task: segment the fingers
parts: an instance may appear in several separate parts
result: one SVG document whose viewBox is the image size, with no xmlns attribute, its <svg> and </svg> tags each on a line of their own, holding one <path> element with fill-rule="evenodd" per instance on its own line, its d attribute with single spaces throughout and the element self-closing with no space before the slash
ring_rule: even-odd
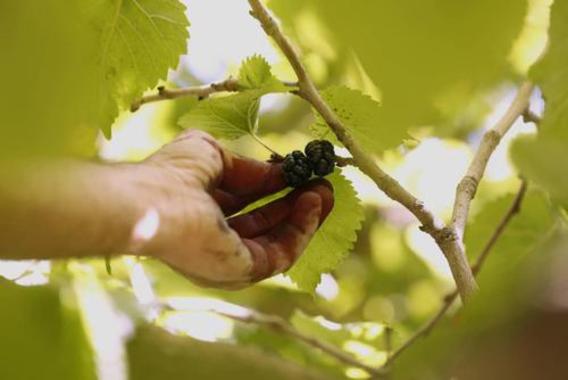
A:
<svg viewBox="0 0 568 380">
<path fill-rule="evenodd" d="M 206 133 L 198 130 L 187 130 L 179 135 L 171 142 L 163 147 L 147 159 L 148 162 L 167 168 L 179 178 L 187 182 L 196 182 L 207 189 L 212 188 L 220 181 L 224 170 L 228 162 L 228 155 L 220 146 L 213 137 Z"/>
<path fill-rule="evenodd" d="M 309 191 L 313 191 L 319 194 L 324 201 L 324 218 L 328 214 L 331 209 L 333 202 L 330 184 L 324 180 L 317 180 L 311 182 L 305 186 L 295 190 L 288 194 L 284 197 L 261 207 L 246 214 L 237 216 L 229 219 L 228 224 L 233 229 L 243 238 L 252 238 L 265 233 L 288 218 L 293 210 L 299 196 L 304 193 Z"/>
<path fill-rule="evenodd" d="M 233 218 L 227 222 L 219 209 L 220 204 L 225 213 L 237 211 L 257 199 L 286 188 L 280 165 L 264 163 L 236 156 L 222 149 L 212 137 L 200 131 L 186 131 L 146 160 L 167 173 L 190 184 L 193 191 L 182 193 L 186 195 L 198 197 L 189 209 L 176 210 L 174 224 L 155 243 L 156 256 L 187 276 L 216 287 L 240 287 L 287 270 L 304 250 L 318 227 L 333 208 L 333 195 L 331 186 L 326 180 L 316 180 L 280 199 L 250 213 Z M 200 185 L 195 187 L 197 181 Z"/>
<path fill-rule="evenodd" d="M 189 173 L 206 188 L 211 189 L 213 185 L 218 185 L 220 193 L 212 193 L 215 198 L 219 198 L 219 202 L 229 203 L 232 209 L 239 209 L 257 199 L 285 188 L 286 184 L 282 172 L 280 164 L 271 164 L 238 156 L 224 150 L 214 138 L 205 132 L 197 130 L 187 130 L 179 135 L 170 143 L 166 145 L 147 160 L 151 162 L 175 167 L 179 171 Z M 230 197 L 223 196 L 223 192 L 234 196 Z"/>
<path fill-rule="evenodd" d="M 241 157 L 235 155 L 231 155 L 230 164 L 225 167 L 223 179 L 218 189 L 215 190 L 212 195 L 223 211 L 225 215 L 231 215 L 239 211 L 251 203 L 263 197 L 281 190 L 287 187 L 282 173 L 281 164 L 272 164 Z"/>
<path fill-rule="evenodd" d="M 246 214 L 237 216 L 228 220 L 228 225 L 239 234 L 242 238 L 252 238 L 264 233 L 283 221 L 290 213 L 294 201 L 290 195 L 290 194 L 283 198 L 277 200 Z"/>
<path fill-rule="evenodd" d="M 251 276 L 254 282 L 288 270 L 305 249 L 318 227 L 325 219 L 333 207 L 333 197 L 332 190 L 325 183 L 321 183 L 302 191 L 298 194 L 287 216 L 279 223 L 268 229 L 265 233 L 253 238 L 244 238 L 243 242 L 250 252 L 253 260 L 252 272 Z M 269 205 L 263 217 L 258 218 L 255 222 L 248 221 L 249 226 L 241 226 L 248 233 L 253 233 L 255 227 L 259 232 L 279 218 L 280 206 L 273 205 Z M 273 214 L 266 214 L 269 210 Z M 259 225 L 253 226 L 254 223 Z"/>
<path fill-rule="evenodd" d="M 330 184 L 324 180 L 316 180 L 281 199 L 252 212 L 226 221 L 214 201 L 206 194 L 191 208 L 192 224 L 182 229 L 176 219 L 174 224 L 175 228 L 155 241 L 154 256 L 159 258 L 200 285 L 228 289 L 238 289 L 288 269 L 302 253 L 318 227 L 330 212 L 333 206 L 333 194 Z"/>
<path fill-rule="evenodd" d="M 237 196 L 254 196 L 257 198 L 276 192 L 285 188 L 286 184 L 283 175 L 280 164 L 267 163 L 235 155 L 231 155 L 230 166 L 226 167 L 220 187 L 223 190 Z"/>
</svg>

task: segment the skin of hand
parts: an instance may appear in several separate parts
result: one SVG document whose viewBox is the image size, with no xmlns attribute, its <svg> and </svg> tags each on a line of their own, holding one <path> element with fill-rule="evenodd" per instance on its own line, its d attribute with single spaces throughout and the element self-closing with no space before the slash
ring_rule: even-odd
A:
<svg viewBox="0 0 568 380">
<path fill-rule="evenodd" d="M 319 179 L 292 191 L 284 197 L 245 214 L 235 214 L 256 200 L 286 188 L 280 165 L 261 162 L 238 156 L 224 149 L 208 134 L 194 129 L 182 134 L 140 164 L 144 172 L 157 174 L 155 180 L 162 183 L 157 197 L 151 197 L 146 210 L 134 225 L 131 240 L 128 249 L 131 253 L 156 257 L 200 285 L 230 289 L 241 288 L 289 269 L 302 253 L 317 229 L 329 214 L 333 206 L 333 191 L 329 182 Z"/>
</svg>

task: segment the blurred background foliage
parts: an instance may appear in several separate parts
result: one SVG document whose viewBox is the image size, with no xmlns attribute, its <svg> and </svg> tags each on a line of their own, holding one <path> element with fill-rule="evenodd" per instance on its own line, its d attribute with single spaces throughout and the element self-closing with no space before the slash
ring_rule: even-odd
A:
<svg viewBox="0 0 568 380">
<path fill-rule="evenodd" d="M 496 246 L 479 278 L 481 293 L 465 311 L 455 306 L 437 329 L 402 355 L 394 365 L 393 378 L 408 379 L 511 379 L 560 378 L 568 373 L 560 354 L 568 352 L 566 330 L 568 299 L 568 237 L 565 227 L 567 184 L 562 164 L 565 160 L 566 46 L 568 7 L 558 0 L 554 6 L 549 56 L 536 68 L 531 68 L 549 41 L 549 9 L 553 0 L 455 2 L 451 0 L 364 1 L 270 0 L 268 4 L 298 47 L 311 75 L 331 99 L 340 99 L 343 93 L 356 90 L 366 95 L 364 102 L 380 102 L 381 107 L 356 122 L 368 126 L 367 145 L 377 153 L 385 169 L 442 217 L 450 215 L 455 186 L 464 172 L 485 130 L 493 125 L 511 101 L 517 84 L 530 73 L 549 97 L 541 135 L 535 139 L 536 125 L 518 120 L 492 158 L 476 198 L 466 240 L 469 256 L 476 258 L 512 202 L 520 181 L 508 153 L 513 140 L 515 163 L 534 181 L 517 216 Z M 314 294 L 303 293 L 287 276 L 279 276 L 237 293 L 196 287 L 160 262 L 119 256 L 111 261 L 112 274 L 107 273 L 103 259 L 62 262 L 0 262 L 0 301 L 4 307 L 0 317 L 0 377 L 8 379 L 147 379 L 170 378 L 294 379 L 365 378 L 369 375 L 275 330 L 225 316 L 250 316 L 252 310 L 284 318 L 299 331 L 350 354 L 374 368 L 384 364 L 390 351 L 411 336 L 443 304 L 445 295 L 453 289 L 450 272 L 439 250 L 406 210 L 391 201 L 355 168 L 345 168 L 342 173 L 354 184 L 365 218 L 349 256 L 321 278 Z M 177 121 L 199 103 L 191 98 L 149 104 L 130 114 L 128 104 L 158 84 L 182 87 L 209 83 L 237 75 L 240 62 L 254 54 L 264 55 L 278 79 L 294 80 L 292 71 L 249 14 L 246 0 L 185 0 L 191 35 L 186 46 L 188 24 L 177 0 L 98 1 L 58 0 L 48 1 L 0 1 L 0 76 L 3 86 L 0 102 L 0 159 L 5 170 L 16 156 L 75 155 L 112 161 L 136 161 L 155 151 L 182 129 Z M 284 153 L 304 146 L 320 124 L 304 101 L 285 93 L 264 96 L 260 108 L 259 136 L 274 150 Z M 237 152 L 265 161 L 270 153 L 247 136 L 225 144 Z M 533 112 L 542 114 L 545 104 L 537 92 L 531 100 Z"/>
</svg>

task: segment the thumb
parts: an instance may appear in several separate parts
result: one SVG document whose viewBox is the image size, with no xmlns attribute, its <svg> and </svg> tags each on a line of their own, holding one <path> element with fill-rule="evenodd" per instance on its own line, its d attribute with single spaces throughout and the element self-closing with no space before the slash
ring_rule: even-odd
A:
<svg viewBox="0 0 568 380">
<path fill-rule="evenodd" d="M 210 189 L 221 181 L 225 167 L 230 167 L 232 163 L 232 155 L 223 149 L 219 143 L 210 134 L 197 130 L 187 130 L 178 135 L 172 142 L 168 143 L 147 159 L 147 162 L 172 170 L 174 174 L 185 182 L 194 182 L 206 189 Z"/>
</svg>

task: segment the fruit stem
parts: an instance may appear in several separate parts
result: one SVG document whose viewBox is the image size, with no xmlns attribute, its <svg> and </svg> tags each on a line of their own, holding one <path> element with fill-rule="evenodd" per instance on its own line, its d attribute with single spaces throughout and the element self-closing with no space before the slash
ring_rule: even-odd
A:
<svg viewBox="0 0 568 380">
<path fill-rule="evenodd" d="M 338 167 L 355 166 L 355 163 L 353 158 L 352 157 L 348 157 L 336 156 L 335 159 L 336 164 Z"/>
<path fill-rule="evenodd" d="M 284 156 L 283 156 L 271 148 L 265 143 L 264 144 L 263 140 L 254 133 L 251 133 L 251 135 L 256 142 L 257 142 L 266 149 L 272 153 L 271 158 L 271 160 L 283 160 Z"/>
</svg>

